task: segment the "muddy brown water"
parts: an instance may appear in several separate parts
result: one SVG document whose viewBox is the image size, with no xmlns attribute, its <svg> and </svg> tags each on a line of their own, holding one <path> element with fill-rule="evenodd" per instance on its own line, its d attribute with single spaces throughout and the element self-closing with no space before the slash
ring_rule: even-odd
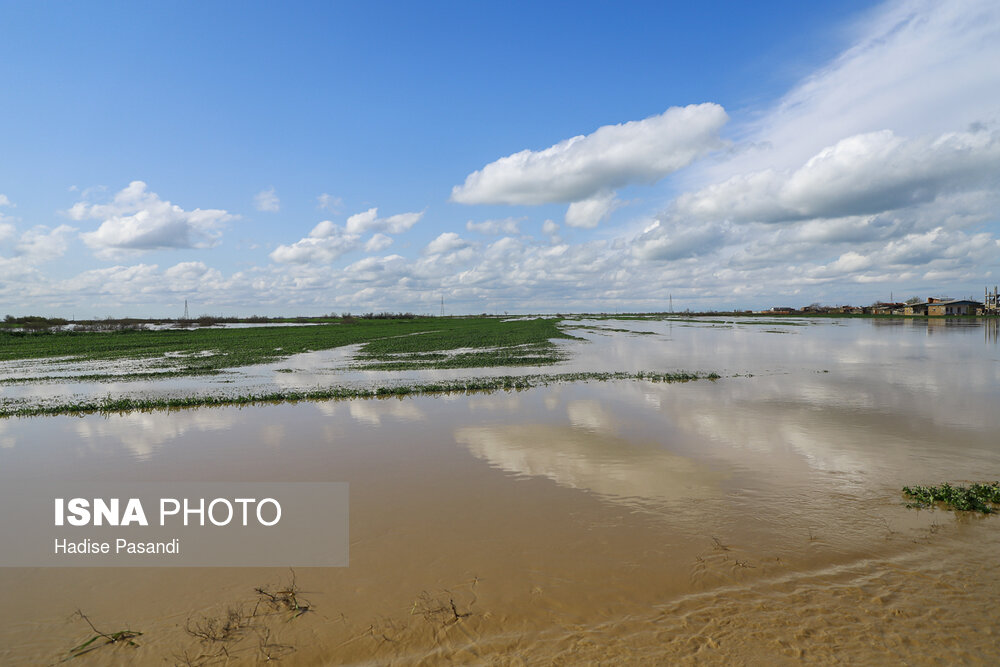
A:
<svg viewBox="0 0 1000 667">
<path fill-rule="evenodd" d="M 110 645 L 71 660 L 73 664 L 253 664 L 279 658 L 283 664 L 570 664 L 589 663 L 862 664 L 995 664 L 999 654 L 1000 518 L 907 509 L 899 492 L 904 484 L 1000 479 L 1000 349 L 982 322 L 885 324 L 863 321 L 784 324 L 605 322 L 598 325 L 656 332 L 650 335 L 587 331 L 571 363 L 580 368 L 719 370 L 724 379 L 669 385 L 644 382 L 574 383 L 524 391 L 0 421 L 0 480 L 348 481 L 351 486 L 350 567 L 296 569 L 294 582 L 311 606 L 306 614 L 262 613 L 224 642 L 201 641 L 186 629 L 257 603 L 256 586 L 277 590 L 291 581 L 288 570 L 244 568 L 0 568 L 0 664 L 55 664 L 94 633 L 73 612 L 80 608 L 102 631 L 139 630 L 138 647 Z"/>
</svg>

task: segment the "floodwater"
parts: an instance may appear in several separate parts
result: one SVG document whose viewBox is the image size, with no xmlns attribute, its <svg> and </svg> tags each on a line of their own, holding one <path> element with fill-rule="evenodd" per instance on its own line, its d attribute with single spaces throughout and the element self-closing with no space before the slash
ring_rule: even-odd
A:
<svg viewBox="0 0 1000 667">
<path fill-rule="evenodd" d="M 105 633 L 128 628 L 143 632 L 136 647 L 108 645 L 73 660 L 76 664 L 253 664 L 279 658 L 286 664 L 573 664 L 598 662 L 768 664 L 995 664 L 1000 654 L 1000 518 L 906 508 L 899 490 L 903 485 L 1000 479 L 1000 353 L 994 321 L 799 320 L 592 321 L 578 333 L 588 341 L 566 343 L 573 359 L 551 370 L 695 370 L 720 372 L 722 379 L 668 385 L 636 381 L 570 383 L 517 392 L 322 402 L 0 421 L 0 484 L 11 480 L 168 481 L 345 481 L 351 483 L 350 567 L 296 569 L 295 583 L 311 610 L 300 616 L 264 614 L 223 642 L 202 641 L 186 630 L 256 601 L 255 586 L 275 590 L 291 581 L 289 571 L 247 568 L 0 569 L 0 664 L 53 664 L 94 634 L 74 611 L 80 609 Z"/>
</svg>

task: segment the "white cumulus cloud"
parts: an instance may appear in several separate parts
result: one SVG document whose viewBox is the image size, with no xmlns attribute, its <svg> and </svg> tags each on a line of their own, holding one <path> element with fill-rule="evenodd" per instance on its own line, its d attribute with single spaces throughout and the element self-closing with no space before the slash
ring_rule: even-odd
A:
<svg viewBox="0 0 1000 667">
<path fill-rule="evenodd" d="M 640 259 L 651 260 L 675 260 L 711 254 L 718 250 L 725 242 L 728 230 L 724 225 L 704 224 L 693 226 L 674 223 L 665 224 L 660 221 L 656 221 L 633 241 L 633 254 Z"/>
<path fill-rule="evenodd" d="M 317 207 L 323 210 L 328 210 L 335 213 L 339 212 L 341 207 L 343 206 L 343 202 L 342 198 L 325 193 L 323 193 L 317 197 Z"/>
<path fill-rule="evenodd" d="M 540 150 L 523 151 L 483 166 L 452 191 L 453 202 L 526 205 L 569 204 L 564 218 L 472 220 L 453 232 L 443 228 L 385 258 L 381 256 L 395 235 L 413 229 L 421 212 L 381 218 L 374 207 L 341 222 L 323 221 L 297 242 L 277 247 L 272 263 L 224 276 L 208 264 L 185 262 L 164 270 L 145 265 L 90 271 L 60 281 L 31 262 L 59 256 L 73 232 L 37 227 L 24 235 L 0 219 L 6 257 L 0 257 L 0 298 L 27 311 L 62 308 L 70 299 L 93 304 L 96 312 L 178 301 L 179 294 L 200 291 L 199 303 L 231 304 L 250 311 L 305 312 L 404 310 L 438 313 L 443 292 L 449 312 L 548 312 L 609 309 L 664 310 L 673 298 L 674 308 L 757 307 L 814 302 L 863 304 L 895 294 L 977 294 L 1000 273 L 1000 154 L 1000 4 L 992 0 L 891 0 L 860 15 L 854 27 L 833 26 L 834 36 L 851 41 L 841 53 L 765 108 L 741 112 L 737 127 L 724 128 L 731 150 L 715 151 L 727 115 L 712 104 L 669 110 L 660 116 L 605 127 Z M 622 188 L 657 181 L 684 167 L 665 188 L 647 199 L 668 202 L 658 211 L 639 211 L 624 229 L 568 242 L 558 237 L 561 229 L 602 225 Z M 174 236 L 192 244 L 212 242 L 183 220 Z M 334 211 L 342 204 L 331 196 L 319 196 L 318 206 Z M 351 265 L 341 268 L 332 261 L 352 251 Z M 92 191 L 78 196 L 86 203 L 108 195 Z M 98 220 L 137 215 L 108 210 Z M 80 203 L 78 220 L 99 209 Z"/>
<path fill-rule="evenodd" d="M 992 0 L 964 0 L 949 2 L 934 0 L 891 0 L 860 16 L 851 34 L 852 43 L 837 57 L 802 80 L 758 120 L 741 129 L 745 140 L 758 148 L 715 167 L 715 178 L 770 167 L 781 169 L 793 168 L 825 146 L 831 146 L 846 137 L 888 129 L 905 136 L 938 135 L 967 128 L 974 123 L 997 120 L 1000 113 L 1000 63 L 1000 4 Z"/>
<path fill-rule="evenodd" d="M 225 288 L 225 284 L 221 272 L 208 266 L 203 262 L 195 261 L 179 263 L 165 270 L 163 274 L 173 292 L 191 292 L 206 291 Z"/>
<path fill-rule="evenodd" d="M 508 217 L 503 219 L 494 219 L 477 222 L 470 220 L 466 222 L 466 230 L 473 231 L 485 235 L 516 234 L 520 233 L 519 224 L 522 219 Z"/>
<path fill-rule="evenodd" d="M 559 234 L 559 225 L 549 218 L 542 223 L 542 232 L 549 237 L 550 242 L 554 244 L 562 243 Z"/>
<path fill-rule="evenodd" d="M 220 228 L 235 217 L 224 210 L 214 209 L 195 209 L 190 212 L 159 198 L 156 193 L 147 191 L 147 185 L 141 181 L 134 181 L 114 196 L 112 202 L 107 204 L 95 204 L 83 201 L 77 203 L 67 212 L 73 220 L 98 219 L 103 220 L 97 230 L 80 234 L 86 245 L 95 250 L 100 258 L 113 258 L 121 254 L 171 248 L 204 248 L 216 245 L 221 234 Z"/>
<path fill-rule="evenodd" d="M 390 246 L 393 242 L 393 238 L 381 233 L 376 233 L 365 243 L 365 252 L 378 252 Z"/>
<path fill-rule="evenodd" d="M 565 215 L 565 224 L 571 227 L 582 228 L 594 228 L 617 208 L 621 207 L 623 203 L 615 197 L 614 192 L 604 192 L 587 199 L 571 203 Z"/>
<path fill-rule="evenodd" d="M 277 195 L 274 187 L 269 188 L 261 191 L 254 196 L 254 206 L 258 211 L 269 212 L 276 212 L 280 210 L 280 200 Z"/>
<path fill-rule="evenodd" d="M 939 196 L 984 188 L 995 189 L 1000 183 L 1000 132 L 980 128 L 973 132 L 951 132 L 935 137 L 908 139 L 886 130 L 847 137 L 822 150 L 795 171 L 782 172 L 771 169 L 739 175 L 677 198 L 674 211 L 677 216 L 701 219 L 724 219 L 741 222 L 788 222 L 818 218 L 834 218 L 876 214 L 933 202 Z"/>
<path fill-rule="evenodd" d="M 451 200 L 467 204 L 522 204 L 531 205 L 577 201 L 595 196 L 599 193 L 636 183 L 651 183 L 687 165 L 707 152 L 723 145 L 717 133 L 728 118 L 722 106 L 707 103 L 682 107 L 673 107 L 661 114 L 641 120 L 605 126 L 588 135 L 570 138 L 541 151 L 524 150 L 498 160 L 469 175 L 463 185 L 453 187 Z"/>
<path fill-rule="evenodd" d="M 276 262 L 286 264 L 294 264 L 329 263 L 350 252 L 363 248 L 369 252 L 377 252 L 388 247 L 393 241 L 387 234 L 400 234 L 412 228 L 423 216 L 423 212 L 407 212 L 383 218 L 378 217 L 377 207 L 363 212 L 350 216 L 343 227 L 329 220 L 318 223 L 310 232 L 308 236 L 290 245 L 281 245 L 270 253 L 270 258 Z M 361 243 L 361 237 L 369 233 L 373 233 L 367 242 Z"/>
<path fill-rule="evenodd" d="M 4 240 L 4 229 L 9 229 L 8 234 L 12 234 L 14 229 L 11 223 L 6 223 L 3 221 L 13 219 L 9 216 L 5 216 L 4 211 L 0 211 L 0 241 Z M 14 205 L 6 195 L 0 193 L 0 207 L 13 207 Z"/>
<path fill-rule="evenodd" d="M 306 264 L 311 263 L 329 263 L 358 247 L 360 235 L 356 233 L 350 233 L 340 226 L 328 220 L 318 223 L 313 229 L 308 236 L 290 245 L 281 245 L 270 253 L 270 259 L 280 263 Z"/>
<path fill-rule="evenodd" d="M 76 229 L 67 225 L 60 225 L 53 230 L 43 226 L 36 227 L 23 233 L 17 243 L 15 248 L 17 253 L 33 263 L 55 259 L 64 255 L 67 251 L 69 239 Z"/>
<path fill-rule="evenodd" d="M 0 256 L 0 281 L 12 278 L 19 274 L 26 275 L 34 271 L 36 265 L 62 257 L 66 254 L 70 240 L 77 230 L 67 225 L 60 225 L 53 229 L 41 224 L 18 235 L 16 227 L 12 224 L 0 222 L 0 242 L 13 242 L 13 253 L 10 257 Z"/>
<path fill-rule="evenodd" d="M 909 234 L 883 245 L 863 249 L 846 251 L 833 261 L 810 269 L 806 274 L 811 278 L 824 279 L 847 278 L 860 282 L 875 277 L 898 275 L 902 272 L 909 272 L 912 276 L 947 273 L 968 268 L 995 257 L 1000 246 L 1000 242 L 987 233 L 969 235 L 961 231 L 950 231 L 940 227 L 928 231 Z"/>
<path fill-rule="evenodd" d="M 398 214 L 384 218 L 379 218 L 375 207 L 363 212 L 350 216 L 346 223 L 346 231 L 351 234 L 364 234 L 370 232 L 382 232 L 390 234 L 400 234 L 412 228 L 423 216 L 424 212 L 411 212 Z"/>
<path fill-rule="evenodd" d="M 446 232 L 441 234 L 429 243 L 426 248 L 427 253 L 433 255 L 448 253 L 463 249 L 469 246 L 469 242 L 461 238 L 457 233 L 451 232 Z"/>
</svg>

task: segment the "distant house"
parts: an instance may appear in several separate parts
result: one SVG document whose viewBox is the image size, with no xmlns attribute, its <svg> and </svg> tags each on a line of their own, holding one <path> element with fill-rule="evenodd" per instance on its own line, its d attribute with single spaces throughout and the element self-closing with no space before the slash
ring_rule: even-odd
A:
<svg viewBox="0 0 1000 667">
<path fill-rule="evenodd" d="M 983 307 L 982 303 L 971 300 L 930 300 L 926 305 L 926 314 L 933 316 L 947 316 L 974 315 L 982 311 Z"/>
<path fill-rule="evenodd" d="M 903 314 L 903 313 L 907 304 L 891 302 L 893 303 L 878 302 L 870 306 L 862 308 L 862 312 L 867 314 L 884 315 Z"/>
<path fill-rule="evenodd" d="M 924 303 L 907 304 L 902 313 L 906 315 L 923 316 L 953 316 L 982 314 L 984 305 L 978 301 L 935 297 L 931 297 Z"/>
<path fill-rule="evenodd" d="M 794 313 L 796 309 L 789 307 L 783 307 L 777 306 L 771 308 L 768 312 L 772 314 L 789 314 Z"/>
</svg>

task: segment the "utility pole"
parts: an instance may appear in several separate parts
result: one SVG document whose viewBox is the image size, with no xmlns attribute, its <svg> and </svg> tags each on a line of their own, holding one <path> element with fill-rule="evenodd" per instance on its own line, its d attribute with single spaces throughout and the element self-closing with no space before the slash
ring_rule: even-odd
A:
<svg viewBox="0 0 1000 667">
<path fill-rule="evenodd" d="M 184 307 L 184 313 L 183 318 L 185 321 L 189 319 L 188 303 L 186 299 L 185 298 Z"/>
<path fill-rule="evenodd" d="M 443 317 L 444 315 L 444 296 L 442 292 L 441 299 L 440 316 Z"/>
<path fill-rule="evenodd" d="M 672 297 L 672 292 L 669 296 L 669 311 L 672 315 L 673 312 Z"/>
</svg>

